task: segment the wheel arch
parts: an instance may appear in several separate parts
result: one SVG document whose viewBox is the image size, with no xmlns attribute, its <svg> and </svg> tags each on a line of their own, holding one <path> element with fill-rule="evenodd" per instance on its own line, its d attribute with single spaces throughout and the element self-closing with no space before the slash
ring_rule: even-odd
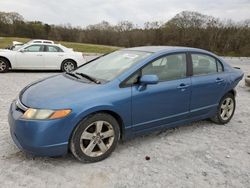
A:
<svg viewBox="0 0 250 188">
<path fill-rule="evenodd" d="M 123 120 L 119 114 L 113 111 L 109 110 L 101 110 L 103 111 L 98 111 L 94 113 L 105 113 L 110 115 L 116 119 L 119 125 L 120 131 L 120 139 L 124 138 L 123 137 L 124 129 Z"/>
<path fill-rule="evenodd" d="M 230 93 L 235 97 L 236 95 L 237 94 L 235 89 L 231 89 L 231 90 L 227 92 Z"/>
<path fill-rule="evenodd" d="M 118 113 L 113 110 L 107 109 L 97 109 L 94 111 L 92 111 L 85 114 L 78 119 L 77 122 L 74 127 L 72 131 L 69 139 L 73 138 L 72 137 L 72 135 L 74 131 L 77 127 L 81 121 L 82 121 L 90 116 L 100 113 L 104 113 L 110 115 L 115 118 L 119 125 L 120 131 L 120 139 L 123 139 L 125 130 L 124 123 L 123 119 L 122 118 Z"/>
<path fill-rule="evenodd" d="M 237 93 L 235 89 L 233 88 L 234 89 L 230 89 L 222 95 L 223 96 L 219 99 L 218 103 L 218 105 L 220 101 L 228 94 L 229 94 L 229 93 L 233 95 L 235 99 Z"/>
<path fill-rule="evenodd" d="M 10 67 L 11 69 L 12 67 L 11 63 L 9 59 L 5 57 L 0 55 L 0 58 L 5 59 L 8 63 Z"/>
</svg>

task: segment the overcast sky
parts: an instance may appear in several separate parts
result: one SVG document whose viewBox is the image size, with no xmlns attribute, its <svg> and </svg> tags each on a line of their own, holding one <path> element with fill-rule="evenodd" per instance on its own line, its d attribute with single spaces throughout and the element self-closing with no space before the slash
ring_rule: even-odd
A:
<svg viewBox="0 0 250 188">
<path fill-rule="evenodd" d="M 129 20 L 136 24 L 141 25 L 147 21 L 162 21 L 164 22 L 168 20 L 178 13 L 184 10 L 195 11 L 224 19 L 232 19 L 236 21 L 240 21 L 246 19 L 250 19 L 250 0 L 191 0 L 187 1 L 183 0 L 0 0 L 0 11 L 8 12 L 12 11 L 17 12 L 24 16 L 25 19 L 30 21 L 37 20 L 51 24 L 65 24 L 69 23 L 74 26 L 85 26 L 91 24 L 95 24 L 105 20 L 113 24 L 123 20 Z"/>
</svg>

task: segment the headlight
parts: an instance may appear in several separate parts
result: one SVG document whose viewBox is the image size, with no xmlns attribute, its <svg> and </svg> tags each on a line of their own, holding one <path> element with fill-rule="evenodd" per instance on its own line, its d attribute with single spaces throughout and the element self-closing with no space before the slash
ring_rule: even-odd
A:
<svg viewBox="0 0 250 188">
<path fill-rule="evenodd" d="M 66 117 L 69 113 L 70 115 L 71 110 L 68 109 L 64 110 L 52 110 L 38 109 L 28 108 L 30 109 L 26 110 L 22 117 L 24 119 L 34 119 L 41 120 L 52 119 L 56 119 Z"/>
</svg>

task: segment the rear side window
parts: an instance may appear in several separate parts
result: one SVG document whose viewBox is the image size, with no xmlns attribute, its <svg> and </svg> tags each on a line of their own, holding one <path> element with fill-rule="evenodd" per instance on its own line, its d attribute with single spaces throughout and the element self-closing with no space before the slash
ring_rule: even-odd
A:
<svg viewBox="0 0 250 188">
<path fill-rule="evenodd" d="M 59 47 L 55 46 L 47 46 L 47 50 L 45 51 L 50 52 L 62 52 L 62 51 Z"/>
<path fill-rule="evenodd" d="M 159 77 L 160 81 L 166 81 L 170 80 L 181 79 L 186 77 L 186 55 L 185 53 L 181 53 L 179 54 L 168 55 L 166 56 L 161 58 L 154 61 L 150 63 L 142 69 L 142 75 L 146 75 L 153 74 L 157 75 Z"/>
<path fill-rule="evenodd" d="M 191 54 L 193 67 L 193 75 L 200 75 L 213 74 L 218 72 L 222 72 L 223 70 L 223 68 L 220 62 L 216 59 L 208 55 L 202 54 Z"/>
</svg>

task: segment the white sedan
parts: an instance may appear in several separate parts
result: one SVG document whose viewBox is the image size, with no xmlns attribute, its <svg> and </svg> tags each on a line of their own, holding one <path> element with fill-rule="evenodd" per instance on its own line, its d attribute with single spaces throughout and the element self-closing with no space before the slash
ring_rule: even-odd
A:
<svg viewBox="0 0 250 188">
<path fill-rule="evenodd" d="M 0 49 L 0 73 L 6 72 L 10 69 L 36 70 L 60 70 L 68 72 L 75 69 L 86 62 L 81 52 L 75 52 L 71 49 L 65 47 L 59 44 L 32 43 L 30 44 L 26 44 L 17 50 L 6 50 Z"/>
</svg>

